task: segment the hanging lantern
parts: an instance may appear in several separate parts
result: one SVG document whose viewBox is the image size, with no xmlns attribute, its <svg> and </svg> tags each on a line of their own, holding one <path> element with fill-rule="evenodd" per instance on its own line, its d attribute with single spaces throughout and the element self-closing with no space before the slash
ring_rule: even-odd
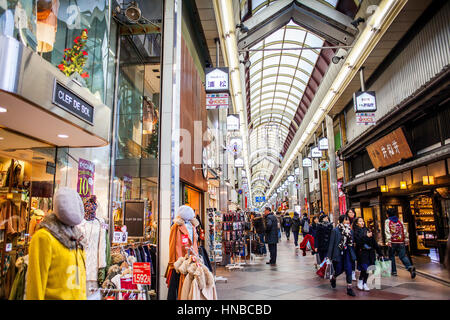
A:
<svg viewBox="0 0 450 320">
<path fill-rule="evenodd" d="M 389 190 L 388 186 L 386 185 L 382 185 L 380 186 L 381 192 L 388 192 Z"/>
<path fill-rule="evenodd" d="M 37 48 L 37 52 L 51 52 L 53 48 L 55 42 L 57 29 L 57 18 L 59 6 L 59 0 L 37 0 L 37 17 L 36 28 Z"/>
<path fill-rule="evenodd" d="M 400 181 L 400 189 L 407 189 L 407 185 L 406 181 Z"/>
<path fill-rule="evenodd" d="M 423 185 L 433 185 L 434 183 L 434 176 L 423 176 Z"/>
</svg>

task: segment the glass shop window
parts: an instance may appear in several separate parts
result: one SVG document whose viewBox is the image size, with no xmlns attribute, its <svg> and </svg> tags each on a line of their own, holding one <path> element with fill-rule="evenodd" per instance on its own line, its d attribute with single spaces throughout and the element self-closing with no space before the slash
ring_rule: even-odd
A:
<svg viewBox="0 0 450 320">
<path fill-rule="evenodd" d="M 5 35 L 16 39 L 40 55 L 68 76 L 75 77 L 103 102 L 106 89 L 108 64 L 109 14 L 109 0 L 0 0 L 0 35 Z"/>
</svg>

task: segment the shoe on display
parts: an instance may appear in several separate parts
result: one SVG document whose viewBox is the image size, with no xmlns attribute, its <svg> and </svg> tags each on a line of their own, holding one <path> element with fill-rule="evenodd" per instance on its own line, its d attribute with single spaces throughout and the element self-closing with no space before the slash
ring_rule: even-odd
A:
<svg viewBox="0 0 450 320">
<path fill-rule="evenodd" d="M 357 287 L 359 290 L 364 290 L 363 280 L 358 280 Z"/>
<path fill-rule="evenodd" d="M 352 289 L 353 288 L 347 288 L 347 295 L 355 297 L 356 295 Z"/>
<path fill-rule="evenodd" d="M 414 279 L 416 276 L 415 267 L 414 266 L 410 267 L 410 270 L 409 270 L 411 274 L 411 278 Z"/>
<path fill-rule="evenodd" d="M 355 271 L 352 271 L 352 281 L 356 281 L 356 276 Z"/>
<path fill-rule="evenodd" d="M 330 280 L 331 286 L 332 288 L 336 288 L 336 280 L 337 279 L 333 278 L 331 279 Z"/>
<path fill-rule="evenodd" d="M 363 285 L 364 291 L 370 291 L 370 289 L 367 284 L 368 283 L 364 283 L 364 287 Z"/>
</svg>

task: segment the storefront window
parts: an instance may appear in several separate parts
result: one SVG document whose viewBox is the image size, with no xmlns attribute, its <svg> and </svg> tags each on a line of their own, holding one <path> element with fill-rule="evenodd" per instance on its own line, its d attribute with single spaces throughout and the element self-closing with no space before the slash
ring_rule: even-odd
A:
<svg viewBox="0 0 450 320">
<path fill-rule="evenodd" d="M 78 71 L 79 77 L 67 68 L 68 75 L 75 77 L 103 102 L 105 99 L 108 79 L 109 49 L 108 43 L 110 31 L 109 26 L 110 13 L 108 0 L 2 0 L 0 4 L 0 35 L 5 35 L 16 39 L 33 50 L 55 66 L 61 69 L 65 53 L 67 58 L 68 65 L 79 66 Z M 84 45 L 81 37 L 85 29 L 87 38 Z M 82 61 L 87 57 L 83 66 Z"/>
<path fill-rule="evenodd" d="M 22 136 L 5 129 L 0 129 L 0 258 L 1 262 L 0 283 L 0 299 L 7 299 L 16 273 L 15 263 L 18 258 L 26 255 L 30 241 L 39 224 L 45 216 L 51 213 L 53 205 L 52 201 L 54 185 L 55 161 L 56 148 L 48 144 Z"/>
</svg>

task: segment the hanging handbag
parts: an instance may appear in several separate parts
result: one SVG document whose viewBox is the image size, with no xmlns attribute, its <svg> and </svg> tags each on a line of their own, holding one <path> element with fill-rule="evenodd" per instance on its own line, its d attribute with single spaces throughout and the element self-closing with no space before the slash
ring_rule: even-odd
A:
<svg viewBox="0 0 450 320">
<path fill-rule="evenodd" d="M 325 273 L 324 278 L 327 279 L 331 279 L 333 277 L 334 273 L 334 268 L 332 262 L 328 259 L 327 258 Z"/>
<path fill-rule="evenodd" d="M 319 265 L 319 269 L 316 272 L 316 273 L 319 277 L 323 278 L 325 277 L 325 273 L 327 265 L 327 263 L 326 265 L 327 259 L 323 259 L 325 260 Z"/>
</svg>

